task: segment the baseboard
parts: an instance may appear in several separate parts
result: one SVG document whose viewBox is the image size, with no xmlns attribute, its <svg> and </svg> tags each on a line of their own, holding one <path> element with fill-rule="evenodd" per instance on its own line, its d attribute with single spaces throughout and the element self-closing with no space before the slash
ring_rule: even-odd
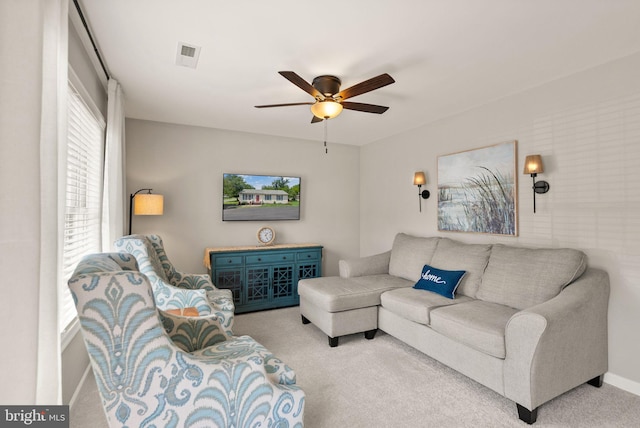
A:
<svg viewBox="0 0 640 428">
<path fill-rule="evenodd" d="M 620 376 L 607 372 L 604 377 L 604 382 L 613 386 L 631 393 L 635 395 L 640 396 L 640 383 L 636 382 Z"/>
<path fill-rule="evenodd" d="M 88 364 L 70 400 L 69 405 L 72 408 L 76 401 L 87 378 L 91 372 L 91 364 Z"/>
</svg>

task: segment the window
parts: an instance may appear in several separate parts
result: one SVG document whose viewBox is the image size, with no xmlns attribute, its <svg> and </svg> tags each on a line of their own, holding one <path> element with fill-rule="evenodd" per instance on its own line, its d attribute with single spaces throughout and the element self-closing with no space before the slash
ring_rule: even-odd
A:
<svg viewBox="0 0 640 428">
<path fill-rule="evenodd" d="M 68 87 L 68 133 L 66 167 L 66 187 L 62 267 L 62 278 L 59 308 L 59 326 L 63 339 L 76 317 L 75 306 L 68 288 L 67 282 L 81 258 L 87 254 L 101 251 L 101 207 L 102 181 L 104 165 L 104 139 L 105 121 L 88 96 L 81 96 L 84 91 L 79 81 L 75 85 L 70 81 Z M 75 80 L 74 74 L 70 71 L 70 79 Z"/>
</svg>

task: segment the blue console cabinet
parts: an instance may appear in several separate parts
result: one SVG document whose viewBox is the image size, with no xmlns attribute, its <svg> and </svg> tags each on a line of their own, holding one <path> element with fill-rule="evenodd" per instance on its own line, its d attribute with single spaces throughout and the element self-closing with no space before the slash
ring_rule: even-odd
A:
<svg viewBox="0 0 640 428">
<path fill-rule="evenodd" d="M 253 247 L 231 247 L 207 248 L 205 252 L 208 257 L 211 278 L 216 287 L 230 289 L 233 293 L 236 313 L 241 313 L 267 309 L 299 305 L 299 299 L 297 288 L 298 280 L 308 278 L 321 277 L 322 246 L 314 244 L 281 244 L 280 245 Z"/>
</svg>

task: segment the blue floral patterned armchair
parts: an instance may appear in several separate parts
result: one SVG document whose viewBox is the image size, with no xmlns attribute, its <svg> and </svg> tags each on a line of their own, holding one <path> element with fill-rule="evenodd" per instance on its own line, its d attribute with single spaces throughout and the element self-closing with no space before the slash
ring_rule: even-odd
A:
<svg viewBox="0 0 640 428">
<path fill-rule="evenodd" d="M 161 312 L 165 329 L 178 345 L 187 351 L 193 351 L 209 345 L 211 339 L 216 337 L 207 334 L 220 323 L 227 335 L 232 335 L 234 312 L 233 296 L 230 290 L 215 288 L 207 274 L 188 274 L 177 271 L 166 255 L 161 237 L 154 235 L 129 235 L 115 241 L 114 246 L 116 250 L 131 254 L 136 258 L 141 272 L 147 276 L 151 283 L 156 303 Z M 184 317 L 185 309 L 195 309 L 197 316 Z"/>
<path fill-rule="evenodd" d="M 295 385 L 295 373 L 265 348 L 248 336 L 232 337 L 220 328 L 217 333 L 219 341 L 213 345 L 191 353 L 185 352 L 170 339 L 162 326 L 148 278 L 139 272 L 135 259 L 127 253 L 106 253 L 86 256 L 80 263 L 69 281 L 69 286 L 76 305 L 83 335 L 108 421 L 111 427 L 142 427 L 146 426 L 187 427 L 303 427 L 305 393 Z"/>
</svg>

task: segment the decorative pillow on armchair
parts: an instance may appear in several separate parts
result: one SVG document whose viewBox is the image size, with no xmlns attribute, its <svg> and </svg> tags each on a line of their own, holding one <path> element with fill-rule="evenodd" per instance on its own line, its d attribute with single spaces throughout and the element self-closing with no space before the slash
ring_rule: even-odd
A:
<svg viewBox="0 0 640 428">
<path fill-rule="evenodd" d="M 165 310 L 165 312 L 173 315 L 188 316 L 194 316 L 196 317 L 200 315 L 196 307 L 185 307 L 187 308 L 175 309 L 171 309 Z"/>
<path fill-rule="evenodd" d="M 466 272 L 463 270 L 451 271 L 438 269 L 428 265 L 423 266 L 421 277 L 413 288 L 431 291 L 441 295 L 450 299 L 454 299 L 456 290 Z"/>
</svg>

